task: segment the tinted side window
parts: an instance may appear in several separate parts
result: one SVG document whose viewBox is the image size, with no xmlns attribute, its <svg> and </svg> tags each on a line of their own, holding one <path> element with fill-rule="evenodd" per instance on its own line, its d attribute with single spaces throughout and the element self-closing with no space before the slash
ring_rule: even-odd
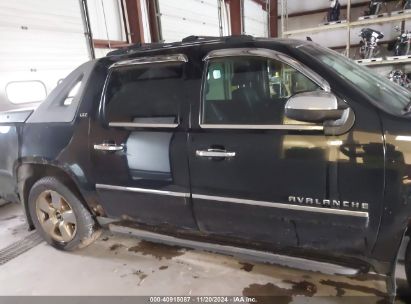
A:
<svg viewBox="0 0 411 304">
<path fill-rule="evenodd" d="M 257 125 L 272 124 L 282 124 L 297 123 L 284 117 L 284 109 L 286 101 L 295 94 L 310 91 L 319 90 L 320 87 L 300 72 L 282 62 L 258 57 L 231 57 L 212 60 L 208 63 L 204 89 L 202 109 L 202 124 L 253 124 Z"/>
<path fill-rule="evenodd" d="M 111 73 L 106 93 L 106 119 L 110 122 L 132 122 L 155 123 L 178 123 L 180 103 L 183 98 L 183 65 L 180 63 L 161 63 L 157 64 L 149 64 L 138 66 L 123 67 L 114 69 Z"/>
</svg>

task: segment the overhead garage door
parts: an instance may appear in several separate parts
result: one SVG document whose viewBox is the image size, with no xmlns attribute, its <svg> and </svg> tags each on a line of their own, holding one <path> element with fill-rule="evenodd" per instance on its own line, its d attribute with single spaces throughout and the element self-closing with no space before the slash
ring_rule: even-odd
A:
<svg viewBox="0 0 411 304">
<path fill-rule="evenodd" d="M 183 38 L 191 35 L 218 36 L 220 35 L 219 24 L 219 15 L 218 6 L 219 0 L 159 0 L 159 8 L 161 16 L 161 24 L 163 40 L 167 42 L 179 41 Z M 222 3 L 223 34 L 227 35 L 226 6 Z"/>
<path fill-rule="evenodd" d="M 59 80 L 63 78 L 76 67 L 90 58 L 88 52 L 79 0 L 20 0 L 16 1 L 0 0 L 0 39 L 1 43 L 0 54 L 0 111 L 21 107 L 32 107 L 36 105 L 35 101 L 39 101 L 44 92 L 48 94 L 57 84 Z"/>
<path fill-rule="evenodd" d="M 268 37 L 268 18 L 267 11 L 263 9 L 262 5 L 252 0 L 244 0 L 244 30 L 245 34 L 250 35 L 258 37 Z"/>
</svg>

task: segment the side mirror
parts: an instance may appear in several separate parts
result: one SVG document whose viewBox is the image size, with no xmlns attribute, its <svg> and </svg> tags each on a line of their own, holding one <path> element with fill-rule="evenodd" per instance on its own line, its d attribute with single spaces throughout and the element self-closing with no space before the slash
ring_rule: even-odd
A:
<svg viewBox="0 0 411 304">
<path fill-rule="evenodd" d="M 285 116 L 294 120 L 314 123 L 318 123 L 333 120 L 337 120 L 342 117 L 344 110 L 338 109 L 338 102 L 336 96 L 332 93 L 321 91 L 313 91 L 311 92 L 306 92 L 297 94 L 291 97 L 287 102 L 285 106 Z"/>
</svg>

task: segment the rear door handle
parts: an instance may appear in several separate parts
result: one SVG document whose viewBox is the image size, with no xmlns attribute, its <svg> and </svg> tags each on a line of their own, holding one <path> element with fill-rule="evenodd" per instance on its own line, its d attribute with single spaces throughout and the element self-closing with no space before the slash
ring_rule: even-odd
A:
<svg viewBox="0 0 411 304">
<path fill-rule="evenodd" d="M 119 145 L 107 143 L 103 143 L 101 144 L 95 144 L 94 146 L 94 150 L 108 151 L 115 152 L 119 151 L 123 151 L 125 147 L 123 146 L 125 145 Z"/>
<path fill-rule="evenodd" d="M 208 149 L 206 150 L 197 150 L 196 152 L 196 156 L 203 157 L 214 157 L 231 158 L 236 156 L 236 152 L 233 152 L 220 149 Z"/>
</svg>

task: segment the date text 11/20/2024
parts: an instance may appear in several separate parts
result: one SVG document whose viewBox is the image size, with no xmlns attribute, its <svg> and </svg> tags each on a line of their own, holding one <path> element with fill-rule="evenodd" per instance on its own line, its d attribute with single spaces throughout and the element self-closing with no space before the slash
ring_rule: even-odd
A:
<svg viewBox="0 0 411 304">
<path fill-rule="evenodd" d="M 179 297 L 173 296 L 159 296 L 155 297 L 149 297 L 149 303 L 255 303 L 257 302 L 256 298 L 243 296 L 234 296 L 230 297 L 224 296 L 197 296 L 193 297 L 189 296 L 183 296 Z"/>
</svg>

